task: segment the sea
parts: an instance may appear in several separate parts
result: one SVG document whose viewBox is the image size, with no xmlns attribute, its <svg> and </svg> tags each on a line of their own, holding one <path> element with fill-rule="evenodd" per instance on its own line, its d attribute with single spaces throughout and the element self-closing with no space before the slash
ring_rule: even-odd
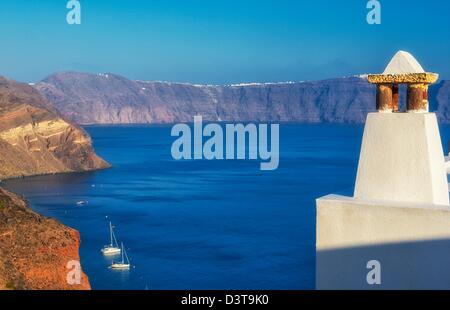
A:
<svg viewBox="0 0 450 310">
<path fill-rule="evenodd" d="M 171 137 L 171 126 L 86 126 L 86 130 L 92 137 L 96 152 L 113 165 L 111 169 L 92 172 L 34 177 L 4 181 L 2 186 L 25 197 L 36 212 L 55 219 L 78 230 L 81 236 L 80 258 L 83 269 L 88 276 L 93 289 L 110 290 L 208 290 L 265 289 L 280 290 L 315 289 L 315 199 L 331 193 L 352 195 L 363 131 L 363 125 L 316 124 L 312 125 L 280 124 L 280 160 L 279 169 L 272 171 L 261 171 L 259 161 L 241 160 L 214 161 L 200 160 L 174 160 L 171 155 L 171 147 L 175 138 Z M 111 270 L 110 265 L 121 257 L 104 257 L 101 252 L 102 247 L 109 243 L 109 221 L 114 225 L 117 239 L 124 244 L 132 266 L 128 271 Z M 450 137 L 450 126 L 440 126 L 445 151 Z"/>
</svg>

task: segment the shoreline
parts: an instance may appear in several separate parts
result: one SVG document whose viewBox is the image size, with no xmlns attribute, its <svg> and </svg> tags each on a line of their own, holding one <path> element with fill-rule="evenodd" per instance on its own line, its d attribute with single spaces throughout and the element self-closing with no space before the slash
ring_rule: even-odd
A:
<svg viewBox="0 0 450 310">
<path fill-rule="evenodd" d="M 98 168 L 94 169 L 90 169 L 83 171 L 71 171 L 52 173 L 45 173 L 29 175 L 14 176 L 10 176 L 6 178 L 0 180 L 0 199 L 3 195 L 7 196 L 12 195 L 16 197 L 21 200 L 26 208 L 30 211 L 47 220 L 52 220 L 57 222 L 61 226 L 74 231 L 78 235 L 77 239 L 79 239 L 75 242 L 76 252 L 79 260 L 79 254 L 81 239 L 79 231 L 71 227 L 67 226 L 62 222 L 58 219 L 51 217 L 46 217 L 42 215 L 33 209 L 30 204 L 26 196 L 19 193 L 16 193 L 5 188 L 3 185 L 5 181 L 13 180 L 28 179 L 36 177 L 46 176 L 65 175 L 69 175 L 89 173 L 109 169 L 113 167 L 109 162 L 107 167 Z M 83 273 L 84 277 L 86 278 L 87 286 L 91 289 L 87 275 Z M 5 288 L 8 289 L 8 285 L 5 285 Z M 31 260 L 30 265 L 33 264 Z M 2 275 L 0 273 L 0 280 Z M 53 289 L 52 287 L 47 289 Z"/>
<path fill-rule="evenodd" d="M 47 176 L 66 175 L 73 174 L 77 174 L 88 173 L 105 170 L 113 168 L 113 167 L 114 166 L 107 162 L 108 166 L 99 168 L 95 168 L 81 171 L 67 171 L 51 173 L 41 173 L 26 175 L 9 176 L 5 178 L 0 178 L 0 188 L 2 182 L 10 180 L 16 180 L 36 177 Z"/>
</svg>

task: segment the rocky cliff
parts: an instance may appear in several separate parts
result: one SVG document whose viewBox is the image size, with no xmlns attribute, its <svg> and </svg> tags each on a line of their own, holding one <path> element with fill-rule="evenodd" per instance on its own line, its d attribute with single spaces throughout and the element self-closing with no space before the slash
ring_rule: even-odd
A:
<svg viewBox="0 0 450 310">
<path fill-rule="evenodd" d="M 78 250 L 80 239 L 78 232 L 62 225 L 55 220 L 42 217 L 29 209 L 25 202 L 17 196 L 4 190 L 0 189 L 0 290 L 6 289 L 47 290 L 82 290 L 91 289 L 86 274 L 81 273 L 81 283 L 77 285 L 70 285 L 67 281 L 67 274 L 71 269 L 66 268 L 69 261 L 80 261 Z"/>
<path fill-rule="evenodd" d="M 110 166 L 94 153 L 90 137 L 79 127 L 67 121 L 31 86 L 0 77 L 0 179 L 45 174 L 84 171 L 105 168 Z M 82 274 L 80 285 L 68 285 L 66 264 L 72 260 L 79 261 L 78 251 L 80 240 L 78 232 L 66 227 L 54 220 L 45 218 L 31 211 L 22 199 L 0 188 L 0 289 L 90 289 L 86 275 Z"/>
<path fill-rule="evenodd" d="M 107 163 L 96 155 L 92 147 L 91 139 L 84 130 L 60 117 L 56 111 L 35 89 L 28 85 L 22 84 L 0 77 L 0 179 L 15 177 L 78 171 L 85 171 L 109 167 Z"/>
<path fill-rule="evenodd" d="M 84 124 L 129 123 L 167 123 L 192 121 L 194 115 L 201 115 L 208 121 L 261 121 L 308 122 L 364 123 L 367 112 L 373 111 L 375 104 L 375 87 L 368 84 L 364 76 L 309 82 L 250 84 L 218 86 L 182 84 L 178 83 L 132 81 L 123 77 L 111 74 L 91 74 L 71 72 L 62 72 L 50 76 L 35 86 L 65 117 L 77 123 Z M 437 109 L 442 122 L 450 122 L 450 113 L 444 105 L 450 91 L 449 82 L 443 82 L 431 88 L 437 95 L 432 98 L 432 103 Z"/>
</svg>

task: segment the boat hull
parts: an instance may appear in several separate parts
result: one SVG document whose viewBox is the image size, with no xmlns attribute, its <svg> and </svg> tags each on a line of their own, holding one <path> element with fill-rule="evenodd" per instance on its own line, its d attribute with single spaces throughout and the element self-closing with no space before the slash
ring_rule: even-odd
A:
<svg viewBox="0 0 450 310">
<path fill-rule="evenodd" d="M 130 264 L 124 264 L 118 263 L 116 264 L 112 264 L 111 267 L 113 269 L 130 269 Z"/>
<path fill-rule="evenodd" d="M 114 255 L 119 254 L 121 253 L 121 249 L 120 248 L 112 247 L 106 247 L 102 249 L 102 253 L 105 255 Z"/>
</svg>

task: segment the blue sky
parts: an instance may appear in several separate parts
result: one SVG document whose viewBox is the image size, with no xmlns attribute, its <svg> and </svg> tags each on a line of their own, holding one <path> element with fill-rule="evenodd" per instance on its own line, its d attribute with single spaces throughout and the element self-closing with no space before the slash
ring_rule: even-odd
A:
<svg viewBox="0 0 450 310">
<path fill-rule="evenodd" d="M 365 73 L 377 73 L 382 71 L 392 55 L 400 49 L 412 52 L 427 70 L 440 73 L 442 78 L 450 79 L 450 65 L 449 58 L 450 0 L 382 0 L 382 24 L 375 26 L 366 24 L 367 0 L 317 0 L 313 1 L 291 0 L 108 0 L 79 0 L 82 6 L 82 25 L 72 27 L 66 23 L 66 0 L 1 0 L 0 5 L 0 74 L 22 81 L 30 82 L 37 81 L 56 71 L 67 70 L 94 72 L 112 72 L 134 79 L 223 84 L 242 82 L 293 81 L 318 79 Z"/>
</svg>

